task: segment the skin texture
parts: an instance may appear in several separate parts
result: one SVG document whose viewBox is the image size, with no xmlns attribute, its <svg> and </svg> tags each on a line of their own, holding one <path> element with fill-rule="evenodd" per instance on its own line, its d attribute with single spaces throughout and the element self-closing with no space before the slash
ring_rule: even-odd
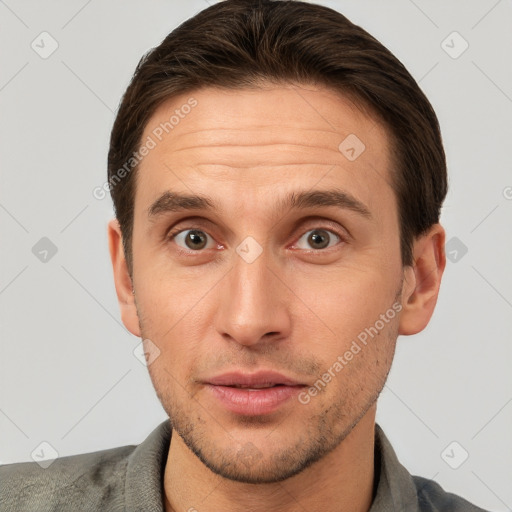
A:
<svg viewBox="0 0 512 512">
<path fill-rule="evenodd" d="M 133 284 L 128 273 L 117 220 L 109 222 L 108 232 L 116 289 L 124 324 L 135 336 L 151 340 L 161 353 L 148 367 L 152 382 L 174 429 L 164 479 L 166 510 L 228 511 L 369 510 L 373 498 L 374 470 L 373 450 L 376 401 L 390 370 L 398 334 L 411 335 L 425 328 L 434 310 L 445 265 L 443 228 L 438 224 L 414 242 L 414 266 L 401 266 L 398 214 L 395 196 L 390 186 L 391 166 L 386 128 L 343 97 L 327 88 L 286 84 L 250 90 L 224 91 L 207 87 L 172 99 L 161 105 L 146 127 L 143 140 L 192 96 L 198 103 L 144 158 L 138 171 L 133 234 Z M 203 379 L 234 370 L 252 373 L 260 369 L 272 369 L 311 387 L 357 340 L 357 336 L 396 305 L 402 308 L 306 405 L 293 398 L 269 415 L 246 417 L 227 411 L 204 387 Z M 291 191 L 328 190 L 334 188 L 348 192 L 367 207 L 373 218 L 333 206 L 312 207 L 304 210 L 279 209 L 279 200 Z M 188 194 L 207 195 L 221 207 L 218 211 L 167 212 L 150 222 L 147 209 L 166 190 Z M 364 142 L 365 150 L 352 162 L 337 147 L 351 133 Z M 166 237 L 169 229 L 200 230 L 207 243 L 200 251 L 186 244 L 187 230 L 174 240 Z M 263 252 L 250 264 L 235 251 L 248 235 L 256 239 Z M 328 246 L 320 249 L 309 237 L 312 233 L 326 237 Z"/>
</svg>

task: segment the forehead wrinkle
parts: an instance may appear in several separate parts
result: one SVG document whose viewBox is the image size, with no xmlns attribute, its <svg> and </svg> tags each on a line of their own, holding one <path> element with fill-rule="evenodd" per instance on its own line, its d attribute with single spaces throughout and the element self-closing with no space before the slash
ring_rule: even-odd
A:
<svg viewBox="0 0 512 512">
<path fill-rule="evenodd" d="M 308 126 L 303 127 L 295 125 L 290 126 L 281 124 L 267 125 L 257 125 L 249 124 L 245 126 L 240 126 L 233 128 L 213 127 L 204 129 L 200 128 L 194 129 L 189 126 L 177 127 L 179 131 L 170 133 L 171 137 L 166 139 L 169 150 L 180 151 L 189 149 L 217 147 L 239 147 L 285 145 L 337 150 L 339 143 L 344 137 L 344 130 L 327 130 Z M 311 143 L 312 139 L 316 142 Z"/>
<path fill-rule="evenodd" d="M 264 150 L 270 148 L 275 149 L 275 157 L 290 154 L 290 156 L 299 154 L 303 156 L 308 153 L 314 158 L 318 158 L 318 152 L 335 156 L 337 161 L 341 160 L 342 155 L 337 148 L 307 144 L 282 143 L 276 142 L 275 143 L 259 144 L 260 143 L 248 144 L 242 144 L 238 143 L 230 144 L 214 144 L 206 145 L 202 144 L 173 149 L 171 154 L 176 155 L 185 152 L 192 152 L 192 157 L 194 151 L 200 154 L 207 151 L 227 149 L 235 151 L 232 152 L 249 150 L 253 151 L 259 149 Z M 226 153 L 222 158 L 228 158 L 233 155 Z"/>
</svg>

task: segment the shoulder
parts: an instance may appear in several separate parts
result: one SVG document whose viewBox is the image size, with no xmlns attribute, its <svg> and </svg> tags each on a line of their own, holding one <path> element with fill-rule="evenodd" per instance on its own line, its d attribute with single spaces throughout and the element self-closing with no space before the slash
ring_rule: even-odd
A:
<svg viewBox="0 0 512 512">
<path fill-rule="evenodd" d="M 418 499 L 419 510 L 422 512 L 442 512 L 446 511 L 455 512 L 489 512 L 472 504 L 460 496 L 447 492 L 436 482 L 420 476 L 412 476 L 414 482 L 416 486 Z"/>
<path fill-rule="evenodd" d="M 99 510 L 108 505 L 110 510 L 117 510 L 116 503 L 118 502 L 120 511 L 123 507 L 125 477 L 128 457 L 137 446 L 126 446 L 94 452 L 58 458 L 45 469 L 35 462 L 25 462 L 0 466 L 0 512 L 12 510 L 42 510 L 46 511 L 61 510 Z"/>
</svg>

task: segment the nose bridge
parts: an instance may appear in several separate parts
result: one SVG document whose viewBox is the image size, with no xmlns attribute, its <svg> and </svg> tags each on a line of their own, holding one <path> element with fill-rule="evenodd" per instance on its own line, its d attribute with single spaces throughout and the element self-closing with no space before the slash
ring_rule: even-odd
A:
<svg viewBox="0 0 512 512">
<path fill-rule="evenodd" d="M 258 257 L 254 255 L 255 248 L 251 246 L 250 242 L 244 242 L 239 246 L 238 251 L 231 274 L 233 289 L 237 295 L 239 310 L 243 313 L 246 309 L 257 308 L 261 308 L 269 304 L 270 289 L 272 288 L 269 277 L 270 272 L 267 267 L 268 263 L 268 254 L 261 253 Z"/>
<path fill-rule="evenodd" d="M 228 336 L 236 342 L 246 345 L 254 345 L 261 341 L 266 334 L 287 335 L 289 327 L 289 317 L 282 300 L 283 286 L 276 283 L 277 279 L 269 268 L 271 255 L 261 248 L 257 247 L 254 240 L 246 240 L 241 243 L 233 254 L 233 266 L 227 277 L 227 285 L 223 291 L 217 316 L 217 330 L 224 336 Z"/>
</svg>

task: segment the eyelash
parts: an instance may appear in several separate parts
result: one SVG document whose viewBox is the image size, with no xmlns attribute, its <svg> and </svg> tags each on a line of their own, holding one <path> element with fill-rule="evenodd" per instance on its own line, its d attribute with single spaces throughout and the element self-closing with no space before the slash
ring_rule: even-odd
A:
<svg viewBox="0 0 512 512">
<path fill-rule="evenodd" d="M 176 236 L 185 231 L 191 231 L 196 230 L 204 233 L 213 238 L 206 230 L 198 226 L 190 226 L 186 227 L 182 227 L 171 230 L 165 238 L 169 241 L 173 241 Z M 299 240 L 307 233 L 312 231 L 321 230 L 333 234 L 341 240 L 336 245 L 340 243 L 347 243 L 347 236 L 342 234 L 338 231 L 330 227 L 322 226 L 318 226 L 307 230 L 297 239 Z M 181 252 L 191 254 L 200 254 L 204 252 L 204 250 L 189 250 L 182 247 L 178 246 Z M 308 250 L 302 249 L 303 251 L 318 253 L 324 253 L 336 246 L 334 246 L 323 249 L 312 249 Z"/>
</svg>

